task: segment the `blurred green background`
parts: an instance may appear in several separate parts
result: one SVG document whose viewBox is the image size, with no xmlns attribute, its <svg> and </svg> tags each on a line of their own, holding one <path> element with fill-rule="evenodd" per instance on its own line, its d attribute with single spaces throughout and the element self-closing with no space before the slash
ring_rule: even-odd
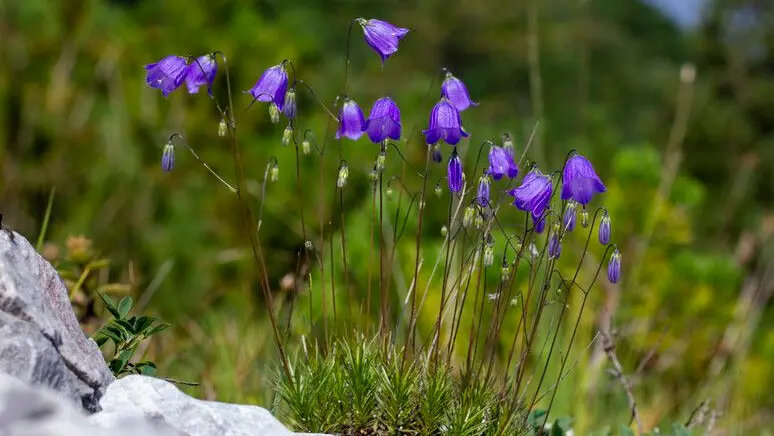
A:
<svg viewBox="0 0 774 436">
<path fill-rule="evenodd" d="M 480 141 L 511 131 L 520 153 L 537 121 L 541 122 L 528 156 L 548 168 L 558 168 L 572 147 L 589 157 L 609 188 L 602 201 L 612 211 L 614 240 L 625 254 L 622 286 L 597 286 L 578 343 L 585 344 L 612 319 L 622 362 L 632 378 L 646 427 L 687 418 L 702 400 L 710 400 L 729 434 L 757 434 L 774 426 L 774 305 L 774 252 L 774 3 L 749 0 L 705 0 L 688 25 L 642 0 L 574 0 L 266 1 L 30 0 L 0 2 L 0 209 L 5 224 L 33 240 L 38 234 L 51 188 L 57 188 L 47 240 L 60 248 L 68 235 L 83 234 L 93 239 L 96 249 L 113 260 L 112 277 L 131 284 L 141 309 L 157 313 L 175 326 L 143 351 L 159 364 L 159 374 L 202 383 L 188 391 L 203 398 L 267 404 L 272 395 L 266 381 L 276 361 L 265 309 L 233 196 L 180 149 L 173 174 L 160 169 L 161 147 L 172 132 L 182 132 L 204 160 L 233 181 L 233 166 L 227 144 L 217 137 L 218 112 L 206 95 L 190 96 L 182 89 L 166 99 L 145 85 L 143 66 L 170 54 L 195 55 L 220 49 L 228 58 L 237 109 L 251 102 L 245 94 L 265 69 L 287 58 L 327 105 L 340 93 L 349 23 L 354 17 L 381 18 L 412 30 L 384 66 L 363 42 L 361 29 L 353 28 L 348 93 L 367 111 L 374 99 L 390 93 L 402 108 L 405 137 L 412 139 L 401 153 L 418 169 L 424 164 L 424 151 L 418 134 L 435 99 L 442 66 L 464 80 L 479 106 L 462 114 L 473 145 L 462 148 L 472 166 Z M 351 283 L 361 297 L 367 280 L 371 199 L 367 177 L 377 150 L 365 140 L 327 145 L 325 183 L 318 183 L 320 156 L 306 156 L 301 163 L 303 190 L 296 194 L 294 150 L 281 145 L 282 124 L 272 125 L 262 104 L 240 117 L 239 136 L 255 206 L 268 158 L 278 158 L 281 178 L 266 191 L 261 232 L 272 288 L 284 306 L 294 297 L 281 284 L 296 272 L 297 253 L 304 243 L 299 210 L 304 209 L 307 231 L 319 249 L 320 227 L 339 229 L 333 185 L 340 151 L 350 161 L 351 177 L 345 195 Z M 606 374 L 603 350 L 579 348 L 579 364 L 561 388 L 554 412 L 575 417 L 578 434 L 628 421 L 625 396 L 616 381 Z M 428 199 L 429 213 L 424 235 L 427 260 L 439 248 L 447 201 Z M 328 120 L 309 94 L 299 91 L 301 121 L 322 144 Z M 411 218 L 395 261 L 406 285 L 413 274 L 413 231 L 417 224 Z M 562 260 L 571 268 L 583 241 L 577 239 Z M 435 165 L 430 179 L 443 181 L 444 165 Z M 225 80 L 216 81 L 215 94 L 225 97 Z M 393 173 L 399 173 L 398 157 L 391 155 Z"/>
</svg>

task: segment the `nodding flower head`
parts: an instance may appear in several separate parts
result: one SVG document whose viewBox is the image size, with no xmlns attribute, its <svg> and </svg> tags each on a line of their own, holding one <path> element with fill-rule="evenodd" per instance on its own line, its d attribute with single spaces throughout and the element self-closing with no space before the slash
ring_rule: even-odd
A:
<svg viewBox="0 0 774 436">
<path fill-rule="evenodd" d="M 549 239 L 548 249 L 549 259 L 555 259 L 560 257 L 562 248 L 561 242 L 558 231 L 554 231 Z"/>
<path fill-rule="evenodd" d="M 174 145 L 169 141 L 163 148 L 161 166 L 162 164 L 162 169 L 166 172 L 172 171 L 174 167 L 175 161 L 175 150 Z"/>
<path fill-rule="evenodd" d="M 380 55 L 382 62 L 398 51 L 398 43 L 409 31 L 410 29 L 400 28 L 387 22 L 376 19 L 368 19 L 359 18 L 356 20 L 364 32 L 365 41 Z"/>
<path fill-rule="evenodd" d="M 389 97 L 383 97 L 375 102 L 368 118 L 362 125 L 361 130 L 365 132 L 373 143 L 380 143 L 389 137 L 394 140 L 400 140 L 401 128 L 400 110 L 396 103 Z"/>
<path fill-rule="evenodd" d="M 457 110 L 461 112 L 472 106 L 474 107 L 478 105 L 478 103 L 472 101 L 468 92 L 467 88 L 464 83 L 450 72 L 447 72 L 444 80 L 441 86 L 442 94 L 445 97 L 452 103 Z"/>
<path fill-rule="evenodd" d="M 490 181 L 488 176 L 485 175 L 480 178 L 476 199 L 478 203 L 481 207 L 485 207 L 489 204 L 490 192 Z"/>
<path fill-rule="evenodd" d="M 607 274 L 609 282 L 615 284 L 620 280 L 621 270 L 621 255 L 618 249 L 615 247 L 614 251 L 610 257 Z"/>
<path fill-rule="evenodd" d="M 611 235 L 611 220 L 608 214 L 607 215 L 606 211 L 602 218 L 600 223 L 598 237 L 600 244 L 605 245 L 609 244 Z"/>
<path fill-rule="evenodd" d="M 489 153 L 489 167 L 486 172 L 491 175 L 494 180 L 500 180 L 505 175 L 511 179 L 517 177 L 518 173 L 518 168 L 514 160 L 512 150 L 497 146 L 491 146 Z"/>
<path fill-rule="evenodd" d="M 186 78 L 188 67 L 186 59 L 180 56 L 166 56 L 157 63 L 145 65 L 146 73 L 146 82 L 150 87 L 160 89 L 165 98 L 173 91 L 180 87 Z"/>
<path fill-rule="evenodd" d="M 288 76 L 283 63 L 269 68 L 265 70 L 254 86 L 248 92 L 252 95 L 255 100 L 262 102 L 273 102 L 279 111 L 283 110 L 285 102 L 285 98 L 288 85 Z"/>
<path fill-rule="evenodd" d="M 185 81 L 189 93 L 194 94 L 198 93 L 200 87 L 206 85 L 210 97 L 212 97 L 212 87 L 217 71 L 217 63 L 214 54 L 208 54 L 199 57 L 194 60 L 188 65 Z"/>
<path fill-rule="evenodd" d="M 463 179 L 463 171 L 461 161 L 455 149 L 449 161 L 447 174 L 449 190 L 453 193 L 458 193 L 462 191 Z"/>
<path fill-rule="evenodd" d="M 362 127 L 365 121 L 363 114 L 358 104 L 353 100 L 346 98 L 345 99 L 339 113 L 339 127 L 335 135 L 336 140 L 344 137 L 355 140 L 359 139 L 363 133 Z"/>
<path fill-rule="evenodd" d="M 539 234 L 543 232 L 545 229 L 546 223 L 549 217 L 545 216 L 532 216 L 533 221 L 534 225 L 534 231 Z"/>
<path fill-rule="evenodd" d="M 284 102 L 284 106 L 282 110 L 283 114 L 289 119 L 294 119 L 297 114 L 296 93 L 294 87 L 291 87 L 285 94 Z"/>
<path fill-rule="evenodd" d="M 569 232 L 573 231 L 576 225 L 576 215 L 577 217 L 576 208 L 576 203 L 573 201 L 571 201 L 567 204 L 563 218 L 563 224 L 565 231 Z"/>
<path fill-rule="evenodd" d="M 545 225 L 545 217 L 543 217 L 544 212 L 548 209 L 552 194 L 552 185 L 550 177 L 541 173 L 536 167 L 528 173 L 524 178 L 520 186 L 509 191 L 509 195 L 514 197 L 514 205 L 520 210 L 531 213 L 532 217 L 536 224 L 536 230 L 539 234 Z M 540 225 L 541 230 L 537 230 L 538 225 Z"/>
<path fill-rule="evenodd" d="M 423 131 L 427 144 L 433 144 L 441 140 L 451 145 L 456 145 L 462 138 L 470 136 L 462 128 L 459 112 L 446 98 L 442 98 L 434 107 L 431 112 L 428 129 Z"/>
<path fill-rule="evenodd" d="M 575 154 L 567 160 L 563 173 L 563 183 L 561 195 L 562 200 L 572 199 L 584 206 L 589 203 L 595 194 L 605 192 L 606 188 L 596 173 L 589 160 L 580 154 Z"/>
</svg>

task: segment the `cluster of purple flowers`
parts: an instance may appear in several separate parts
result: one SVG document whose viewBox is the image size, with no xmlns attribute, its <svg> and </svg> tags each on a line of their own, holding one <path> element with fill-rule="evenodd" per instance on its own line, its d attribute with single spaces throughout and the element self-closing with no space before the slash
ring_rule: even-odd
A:
<svg viewBox="0 0 774 436">
<path fill-rule="evenodd" d="M 464 172 L 456 145 L 469 135 L 462 126 L 461 112 L 479 105 L 472 100 L 465 83 L 445 69 L 439 99 L 430 112 L 428 126 L 422 132 L 436 162 L 443 160 L 439 145 L 442 141 L 453 147 L 449 158 L 447 172 L 448 186 L 450 193 L 461 194 L 464 183 Z M 586 157 L 573 152 L 565 163 L 562 173 L 560 198 L 565 202 L 560 224 L 555 222 L 548 239 L 548 258 L 555 259 L 561 255 L 563 236 L 575 229 L 578 206 L 582 209 L 581 225 L 586 228 L 588 219 L 586 208 L 596 194 L 604 193 L 607 189 Z M 374 101 L 367 119 L 356 101 L 343 96 L 338 113 L 338 127 L 335 137 L 359 140 L 365 133 L 373 143 L 382 144 L 388 139 L 399 140 L 401 136 L 401 112 L 395 101 L 389 95 Z M 210 97 L 217 70 L 217 64 L 214 53 L 194 58 L 168 56 L 156 63 L 146 65 L 146 81 L 149 86 L 160 89 L 165 97 L 185 83 L 190 94 L 198 93 L 199 87 L 207 85 Z M 536 233 L 545 231 L 554 191 L 553 176 L 543 173 L 534 165 L 522 179 L 520 185 L 506 192 L 513 197 L 513 203 L 519 210 L 529 213 Z M 296 117 L 295 83 L 290 85 L 285 61 L 265 70 L 252 88 L 247 91 L 257 101 L 270 103 L 269 109 L 273 121 L 277 123 L 280 111 L 290 120 Z M 490 207 L 491 183 L 505 178 L 515 181 L 519 173 L 510 136 L 506 134 L 502 139 L 502 146 L 491 144 L 488 155 L 488 167 L 479 180 L 475 200 L 480 208 Z M 398 44 L 410 31 L 380 20 L 359 18 L 354 21 L 362 28 L 366 43 L 379 55 L 383 63 L 398 50 Z M 621 254 L 615 247 L 608 265 L 608 279 L 614 284 L 620 279 Z M 605 210 L 600 223 L 598 235 L 599 242 L 606 247 L 610 242 L 612 221 Z M 174 164 L 174 148 L 169 144 L 162 155 L 162 168 L 169 172 Z"/>
</svg>

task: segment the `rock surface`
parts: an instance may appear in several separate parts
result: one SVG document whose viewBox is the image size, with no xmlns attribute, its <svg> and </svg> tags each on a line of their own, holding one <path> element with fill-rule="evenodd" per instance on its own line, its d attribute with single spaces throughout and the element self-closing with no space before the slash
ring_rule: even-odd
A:
<svg viewBox="0 0 774 436">
<path fill-rule="evenodd" d="M 103 411 L 88 417 L 92 423 L 106 428 L 113 427 L 121 420 L 141 417 L 161 421 L 190 436 L 208 436 L 212 435 L 227 436 L 289 436 L 294 435 L 266 410 L 256 406 L 238 405 L 198 400 L 185 394 L 172 384 L 160 379 L 138 375 L 130 375 L 116 381 L 110 385 L 100 402 Z"/>
<path fill-rule="evenodd" d="M 5 436 L 133 436 L 137 435 L 150 436 L 180 436 L 184 435 L 161 422 L 155 422 L 143 419 L 135 419 L 119 421 L 109 428 L 104 428 L 90 424 L 82 412 L 59 394 L 39 386 L 30 386 L 13 377 L 0 373 L 0 435 Z"/>
<path fill-rule="evenodd" d="M 47 386 L 80 404 L 86 410 L 92 412 L 98 410 L 98 402 L 101 395 L 114 378 L 95 342 L 85 336 L 78 323 L 69 301 L 68 292 L 64 283 L 50 264 L 40 256 L 23 236 L 6 230 L 0 230 L 0 373 L 6 373 L 30 384 Z"/>
</svg>

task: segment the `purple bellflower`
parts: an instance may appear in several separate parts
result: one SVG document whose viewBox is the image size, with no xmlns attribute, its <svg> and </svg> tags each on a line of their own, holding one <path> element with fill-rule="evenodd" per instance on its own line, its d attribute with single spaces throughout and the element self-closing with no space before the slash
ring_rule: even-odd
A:
<svg viewBox="0 0 774 436">
<path fill-rule="evenodd" d="M 621 255 L 618 249 L 615 247 L 614 251 L 610 257 L 607 274 L 609 282 L 615 284 L 620 280 L 621 270 Z"/>
<path fill-rule="evenodd" d="M 335 135 L 336 140 L 345 137 L 354 140 L 360 139 L 363 133 L 362 127 L 365 121 L 361 109 L 355 101 L 345 98 L 344 102 L 339 113 L 339 127 Z"/>
<path fill-rule="evenodd" d="M 573 231 L 576 225 L 576 215 L 577 217 L 576 208 L 576 202 L 570 201 L 565 208 L 565 212 L 563 218 L 563 226 L 565 231 L 569 232 Z"/>
<path fill-rule="evenodd" d="M 297 114 L 297 108 L 295 87 L 291 87 L 285 94 L 284 102 L 284 106 L 282 110 L 283 114 L 289 119 L 294 119 Z"/>
<path fill-rule="evenodd" d="M 478 105 L 478 103 L 472 101 L 468 92 L 467 88 L 464 83 L 450 72 L 447 72 L 441 86 L 442 94 L 445 97 L 450 101 L 459 112 L 462 112 L 470 107 L 474 107 Z"/>
<path fill-rule="evenodd" d="M 375 102 L 368 118 L 362 125 L 361 131 L 366 132 L 371 141 L 375 143 L 380 143 L 389 137 L 394 140 L 400 140 L 401 130 L 400 110 L 395 102 L 389 97 L 383 97 Z"/>
<path fill-rule="evenodd" d="M 162 159 L 162 169 L 166 172 L 172 171 L 174 167 L 175 161 L 175 151 L 174 147 L 171 143 L 167 143 L 163 148 Z"/>
<path fill-rule="evenodd" d="M 608 214 L 606 212 L 601 220 L 601 224 L 600 222 L 598 237 L 600 244 L 605 245 L 609 244 L 611 235 L 611 220 Z"/>
<path fill-rule="evenodd" d="M 485 207 L 489 204 L 490 192 L 490 180 L 488 176 L 485 175 L 480 178 L 476 199 L 478 203 L 481 207 Z"/>
<path fill-rule="evenodd" d="M 540 234 L 545 226 L 545 218 L 543 214 L 549 206 L 553 189 L 550 177 L 541 173 L 538 169 L 532 169 L 524 178 L 520 186 L 509 191 L 509 195 L 514 197 L 514 205 L 520 210 L 531 213 L 534 222 L 536 226 L 536 232 Z"/>
<path fill-rule="evenodd" d="M 168 56 L 155 63 L 149 64 L 145 66 L 146 72 L 146 83 L 151 87 L 156 88 L 161 90 L 165 98 L 173 91 L 180 87 L 186 78 L 188 67 L 186 59 L 180 56 Z"/>
<path fill-rule="evenodd" d="M 458 155 L 455 150 L 450 158 L 448 166 L 448 174 L 447 172 L 449 190 L 453 193 L 458 193 L 462 191 L 463 185 L 463 171 L 461 161 Z"/>
<path fill-rule="evenodd" d="M 605 192 L 606 188 L 596 173 L 588 159 L 578 153 L 569 158 L 565 165 L 563 173 L 563 183 L 561 195 L 562 200 L 572 199 L 584 206 L 589 203 L 595 194 Z"/>
<path fill-rule="evenodd" d="M 283 111 L 288 83 L 288 77 L 284 63 L 266 69 L 254 86 L 248 92 L 252 95 L 255 100 L 262 102 L 273 102 L 279 111 Z"/>
<path fill-rule="evenodd" d="M 533 216 L 532 219 L 533 219 L 534 227 L 534 231 L 539 234 L 543 232 L 545 228 L 548 217 L 546 216 L 541 217 L 537 217 Z"/>
<path fill-rule="evenodd" d="M 456 145 L 460 141 L 462 137 L 467 137 L 470 135 L 464 131 L 461 125 L 461 119 L 458 111 L 446 98 L 442 98 L 434 107 L 431 112 L 428 129 L 423 131 L 427 144 L 433 144 L 441 140 L 451 145 Z"/>
<path fill-rule="evenodd" d="M 214 54 L 207 54 L 199 57 L 188 64 L 185 81 L 189 94 L 196 94 L 201 86 L 207 86 L 209 96 L 212 97 L 212 87 L 217 71 L 217 63 Z"/>
<path fill-rule="evenodd" d="M 549 258 L 554 259 L 559 258 L 561 253 L 562 247 L 558 232 L 553 232 L 549 239 L 548 250 Z"/>
<path fill-rule="evenodd" d="M 514 160 L 512 150 L 497 146 L 492 146 L 489 151 L 489 167 L 487 171 L 493 178 L 495 180 L 500 180 L 505 175 L 511 179 L 517 177 L 518 173 L 518 168 Z"/>
<path fill-rule="evenodd" d="M 365 40 L 380 56 L 383 64 L 385 60 L 398 51 L 398 43 L 409 31 L 410 29 L 400 28 L 387 22 L 376 19 L 368 19 L 358 18 L 356 21 L 363 29 Z"/>
</svg>

